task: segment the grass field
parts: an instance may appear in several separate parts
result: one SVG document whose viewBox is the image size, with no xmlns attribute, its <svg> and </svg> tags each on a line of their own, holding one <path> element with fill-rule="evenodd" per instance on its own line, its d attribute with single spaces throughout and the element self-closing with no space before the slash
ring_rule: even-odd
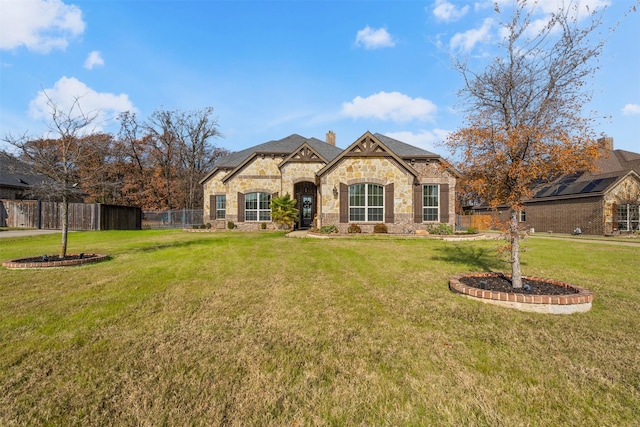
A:
<svg viewBox="0 0 640 427">
<path fill-rule="evenodd" d="M 523 257 L 523 274 L 556 279 L 586 287 L 596 294 L 591 312 L 581 314 L 549 315 L 519 312 L 467 299 L 448 291 L 448 278 L 455 273 L 509 269 L 496 258 L 496 241 L 460 242 L 371 236 L 357 239 L 290 239 L 278 233 L 188 233 L 180 231 L 115 231 L 71 233 L 68 252 L 108 253 L 110 261 L 74 268 L 42 270 L 0 270 L 0 425 L 238 425 L 351 425 L 640 426 L 640 247 L 547 239 L 528 239 Z M 59 235 L 0 239 L 0 260 L 57 252 Z"/>
</svg>

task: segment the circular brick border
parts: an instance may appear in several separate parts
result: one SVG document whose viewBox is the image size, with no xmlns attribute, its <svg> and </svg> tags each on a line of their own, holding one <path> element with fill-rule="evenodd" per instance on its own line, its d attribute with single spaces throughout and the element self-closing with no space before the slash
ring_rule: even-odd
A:
<svg viewBox="0 0 640 427">
<path fill-rule="evenodd" d="M 574 289 L 577 293 L 568 295 L 535 295 L 500 292 L 480 289 L 463 284 L 460 279 L 466 277 L 497 277 L 498 273 L 470 273 L 454 275 L 450 278 L 449 286 L 452 291 L 483 302 L 524 311 L 554 314 L 569 314 L 579 312 L 588 312 L 591 308 L 594 293 L 585 288 L 567 283 L 548 279 L 529 277 L 522 277 L 531 280 L 544 282 L 563 287 Z"/>
<path fill-rule="evenodd" d="M 19 259 L 3 262 L 2 266 L 9 269 L 34 269 L 58 267 L 64 267 L 80 265 L 99 262 L 107 259 L 109 255 L 103 254 L 86 254 L 83 259 L 78 258 L 54 261 L 40 262 L 36 262 L 30 261 L 30 258 L 23 259 Z M 71 254 L 70 255 L 76 256 L 79 254 Z"/>
</svg>

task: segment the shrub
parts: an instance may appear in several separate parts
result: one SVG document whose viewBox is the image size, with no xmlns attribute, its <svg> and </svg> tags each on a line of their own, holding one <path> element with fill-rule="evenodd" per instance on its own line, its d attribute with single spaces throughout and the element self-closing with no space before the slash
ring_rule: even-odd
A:
<svg viewBox="0 0 640 427">
<path fill-rule="evenodd" d="M 447 235 L 454 234 L 454 227 L 449 224 L 443 223 L 439 223 L 441 224 L 432 224 L 428 225 L 427 230 L 430 234 L 443 235 Z"/>
<path fill-rule="evenodd" d="M 198 225 L 194 224 L 193 226 L 192 224 L 192 229 L 197 229 L 200 227 Z"/>
<path fill-rule="evenodd" d="M 361 227 L 356 224 L 350 224 L 347 231 L 349 232 L 347 233 L 361 233 L 362 231 Z"/>
<path fill-rule="evenodd" d="M 388 233 L 388 229 L 385 223 L 378 223 L 374 225 L 373 233 Z"/>
<path fill-rule="evenodd" d="M 477 232 L 477 230 L 473 227 L 469 227 L 466 232 L 468 234 L 476 234 Z"/>
<path fill-rule="evenodd" d="M 207 228 L 205 224 L 202 224 L 198 227 L 201 229 L 205 229 Z"/>
<path fill-rule="evenodd" d="M 206 223 L 206 229 L 211 229 L 212 226 L 211 223 Z"/>
<path fill-rule="evenodd" d="M 295 208 L 296 200 L 291 198 L 288 193 L 284 196 L 278 197 L 274 197 L 271 202 L 271 219 L 281 228 L 290 229 L 297 222 L 298 218 L 299 210 Z"/>
<path fill-rule="evenodd" d="M 228 221 L 227 225 L 228 229 L 232 229 L 236 228 L 236 226 L 233 221 Z"/>
<path fill-rule="evenodd" d="M 338 233 L 339 232 L 338 228 L 334 225 L 326 225 L 328 226 L 323 226 L 320 228 L 320 232 L 324 234 Z"/>
<path fill-rule="evenodd" d="M 264 222 L 262 222 L 261 225 L 261 229 L 264 230 L 267 228 L 267 224 Z"/>
</svg>

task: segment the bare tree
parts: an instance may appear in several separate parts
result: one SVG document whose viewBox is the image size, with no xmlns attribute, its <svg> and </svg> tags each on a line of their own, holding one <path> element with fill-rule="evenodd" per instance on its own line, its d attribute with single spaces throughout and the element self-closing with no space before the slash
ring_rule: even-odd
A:
<svg viewBox="0 0 640 427">
<path fill-rule="evenodd" d="M 90 127 L 97 117 L 99 113 L 85 113 L 80 106 L 80 97 L 75 97 L 68 111 L 64 111 L 45 93 L 50 121 L 48 126 L 52 139 L 33 139 L 25 135 L 18 137 L 7 135 L 2 139 L 17 149 L 19 156 L 26 161 L 38 172 L 50 177 L 52 181 L 44 181 L 46 186 L 34 189 L 41 193 L 54 196 L 62 201 L 62 236 L 59 257 L 66 257 L 69 219 L 68 207 L 71 196 L 76 192 L 79 184 L 77 166 L 82 160 L 87 151 L 86 146 L 88 139 L 82 140 L 81 136 L 89 134 Z"/>
<path fill-rule="evenodd" d="M 164 184 L 163 192 L 165 199 L 164 205 L 169 208 L 187 208 L 192 209 L 202 205 L 202 190 L 199 181 L 211 166 L 216 157 L 221 154 L 220 150 L 216 150 L 210 139 L 219 136 L 217 118 L 213 117 L 213 107 L 208 107 L 201 110 L 195 110 L 190 112 L 158 110 L 151 115 L 146 124 L 146 129 L 152 142 L 152 156 Z"/>
<path fill-rule="evenodd" d="M 583 115 L 582 108 L 591 100 L 591 92 L 588 88 L 589 80 L 597 70 L 595 61 L 602 52 L 604 42 L 596 31 L 601 25 L 604 11 L 592 11 L 581 9 L 579 3 L 570 1 L 549 16 L 549 21 L 537 31 L 531 10 L 537 6 L 524 0 L 516 0 L 511 16 L 501 24 L 503 39 L 499 45 L 500 53 L 480 72 L 474 72 L 466 59 L 454 60 L 454 65 L 464 79 L 464 86 L 460 92 L 461 98 L 467 105 L 465 126 L 450 135 L 446 142 L 453 152 L 461 154 L 461 161 L 458 166 L 465 176 L 466 188 L 476 197 L 494 207 L 506 205 L 511 211 L 507 231 L 512 269 L 512 284 L 514 288 L 522 287 L 520 260 L 520 241 L 523 236 L 519 226 L 519 213 L 524 207 L 524 202 L 531 198 L 534 185 L 554 178 L 560 174 L 573 173 L 591 168 L 599 152 L 593 127 L 597 118 L 593 115 Z M 496 3 L 495 12 L 501 13 Z"/>
</svg>

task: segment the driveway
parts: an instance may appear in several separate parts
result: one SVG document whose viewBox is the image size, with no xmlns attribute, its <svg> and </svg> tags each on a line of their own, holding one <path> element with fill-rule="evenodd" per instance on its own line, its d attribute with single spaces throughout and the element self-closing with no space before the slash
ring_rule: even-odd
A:
<svg viewBox="0 0 640 427">
<path fill-rule="evenodd" d="M 37 235 L 61 233 L 61 230 L 50 230 L 28 229 L 23 230 L 16 230 L 0 231 L 0 238 L 22 237 L 27 236 L 33 236 Z"/>
</svg>

